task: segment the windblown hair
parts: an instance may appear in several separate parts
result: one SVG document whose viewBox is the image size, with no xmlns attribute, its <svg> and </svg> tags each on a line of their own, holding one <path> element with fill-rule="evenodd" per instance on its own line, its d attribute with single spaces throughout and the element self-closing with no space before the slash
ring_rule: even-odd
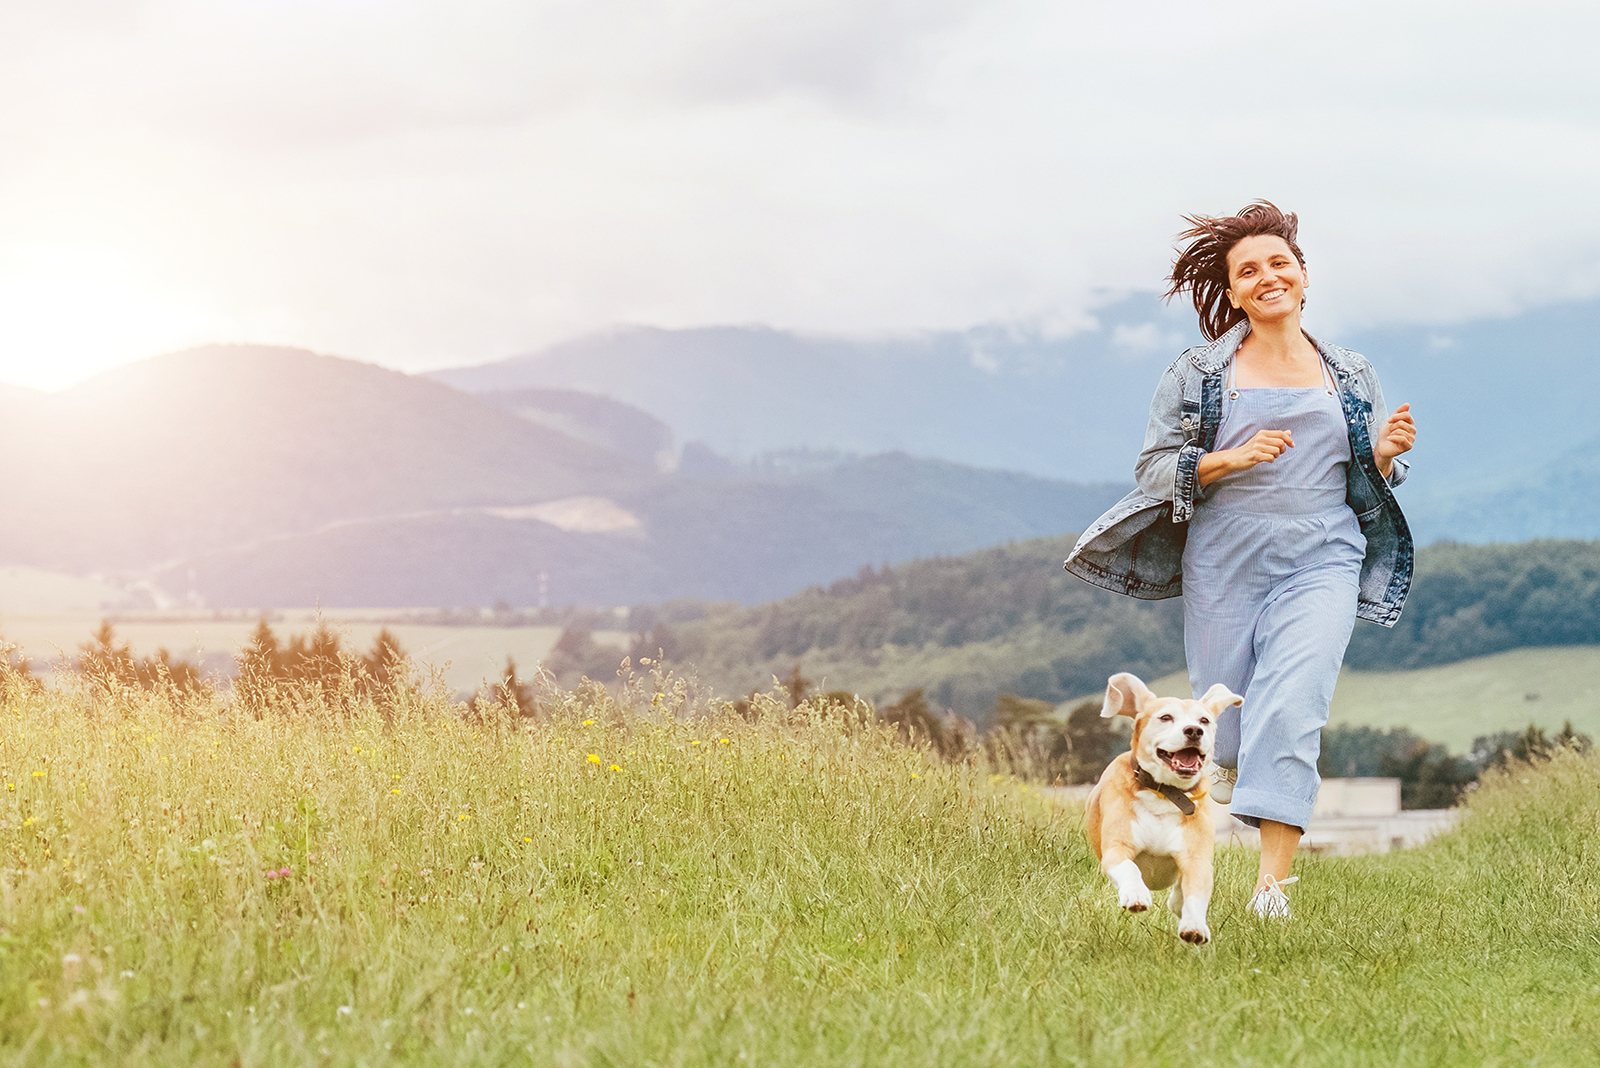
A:
<svg viewBox="0 0 1600 1068">
<path fill-rule="evenodd" d="M 1207 340 L 1214 340 L 1246 317 L 1244 311 L 1233 307 L 1228 300 L 1229 279 L 1227 258 L 1232 248 L 1245 238 L 1272 234 L 1284 240 L 1303 268 L 1306 261 L 1296 241 L 1298 222 L 1296 214 L 1283 212 L 1268 200 L 1256 200 L 1231 217 L 1183 216 L 1190 227 L 1179 235 L 1179 240 L 1189 242 L 1180 251 L 1172 269 L 1169 287 L 1164 296 L 1168 300 L 1186 291 L 1190 294 L 1199 317 L 1201 330 Z"/>
</svg>

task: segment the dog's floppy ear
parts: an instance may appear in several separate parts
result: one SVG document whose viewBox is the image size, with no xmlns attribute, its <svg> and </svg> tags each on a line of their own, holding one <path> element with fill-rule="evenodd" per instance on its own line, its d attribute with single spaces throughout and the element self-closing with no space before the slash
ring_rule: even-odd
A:
<svg viewBox="0 0 1600 1068">
<path fill-rule="evenodd" d="M 1242 705 L 1243 698 L 1231 691 L 1228 687 L 1221 683 L 1217 683 L 1212 685 L 1200 700 L 1214 715 L 1218 715 L 1225 708 L 1235 705 Z"/>
<path fill-rule="evenodd" d="M 1109 677 L 1101 718 L 1109 718 L 1119 715 L 1134 717 L 1143 706 L 1155 696 L 1142 680 L 1130 673 L 1123 672 Z"/>
</svg>

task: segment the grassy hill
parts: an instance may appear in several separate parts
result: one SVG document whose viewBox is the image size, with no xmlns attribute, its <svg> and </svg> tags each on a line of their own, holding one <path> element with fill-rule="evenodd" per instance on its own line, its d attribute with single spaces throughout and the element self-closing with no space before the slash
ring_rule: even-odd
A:
<svg viewBox="0 0 1600 1068">
<path fill-rule="evenodd" d="M 1057 807 L 988 768 L 938 765 L 885 735 L 759 703 L 754 723 L 690 700 L 672 678 L 642 679 L 621 696 L 549 694 L 537 721 L 475 726 L 436 696 L 405 690 L 331 714 L 288 694 L 262 696 L 263 717 L 233 714 L 214 698 L 177 702 L 158 694 L 7 691 L 0 701 L 0 818 L 9 854 L 0 948 L 0 1052 L 16 1063 L 194 1064 L 955 1065 L 1362 1065 L 1563 1068 L 1599 1059 L 1600 873 L 1582 861 L 1600 815 L 1600 758 L 1564 753 L 1548 765 L 1493 777 L 1472 795 L 1458 831 L 1417 850 L 1383 856 L 1297 860 L 1293 922 L 1260 923 L 1244 907 L 1257 862 L 1249 849 L 1219 849 L 1210 946 L 1195 950 L 1176 939 L 1170 914 L 1121 912 L 1084 839 L 1079 808 Z"/>
<path fill-rule="evenodd" d="M 1001 693 L 1059 702 L 1097 691 L 1111 672 L 1128 669 L 1151 679 L 1183 668 L 1180 601 L 1140 602 L 1105 593 L 1065 574 L 1060 567 L 1073 539 L 1042 538 L 963 556 L 921 561 L 877 571 L 755 608 L 678 606 L 638 613 L 636 628 L 661 627 L 651 640 L 728 692 L 762 688 L 800 663 L 806 677 L 883 702 L 920 686 L 932 702 L 984 724 Z M 1346 663 L 1366 673 L 1446 664 L 1514 649 L 1600 643 L 1600 542 L 1537 542 L 1520 545 L 1434 546 L 1419 551 L 1414 589 L 1397 628 L 1358 624 Z M 1530 708 L 1496 730 L 1576 715 L 1577 699 L 1562 702 L 1559 718 L 1548 707 Z M 1559 687 L 1518 676 L 1519 693 L 1556 693 Z M 1470 716 L 1462 716 L 1449 735 L 1471 741 Z M 1386 713 L 1351 722 L 1411 725 Z M 1398 709 L 1392 701 L 1375 699 L 1374 708 Z"/>
<path fill-rule="evenodd" d="M 1330 714 L 1330 724 L 1384 728 L 1405 727 L 1426 740 L 1446 745 L 1453 753 L 1466 753 L 1476 738 L 1535 724 L 1553 736 L 1569 721 L 1576 730 L 1600 739 L 1600 645 L 1546 648 L 1526 648 L 1421 669 L 1366 672 L 1346 667 L 1340 676 Z M 1191 696 L 1187 674 L 1179 671 L 1150 682 L 1153 690 L 1165 696 Z"/>
</svg>

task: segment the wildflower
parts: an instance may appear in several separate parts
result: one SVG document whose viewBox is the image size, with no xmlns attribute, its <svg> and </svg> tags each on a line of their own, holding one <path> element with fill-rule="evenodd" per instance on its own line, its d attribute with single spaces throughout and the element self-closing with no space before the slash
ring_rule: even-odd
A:
<svg viewBox="0 0 1600 1068">
<path fill-rule="evenodd" d="M 719 744 L 730 744 L 730 739 L 726 738 L 721 738 L 723 739 L 719 739 Z"/>
<path fill-rule="evenodd" d="M 920 774 L 913 772 L 910 777 L 913 779 L 920 779 Z"/>
<path fill-rule="evenodd" d="M 81 963 L 82 957 L 76 953 L 67 953 L 63 958 L 63 964 L 66 965 Z"/>
<path fill-rule="evenodd" d="M 26 827 L 31 825 L 36 822 L 36 818 L 31 816 L 24 820 L 22 826 Z"/>
<path fill-rule="evenodd" d="M 87 912 L 86 908 L 80 905 L 74 905 L 74 913 L 80 915 L 84 914 Z"/>
<path fill-rule="evenodd" d="M 401 792 L 400 788 L 396 787 L 391 790 L 392 794 L 400 794 Z"/>
<path fill-rule="evenodd" d="M 700 740 L 695 740 L 690 743 L 693 746 L 697 746 L 701 744 Z"/>
<path fill-rule="evenodd" d="M 590 763 L 597 765 L 601 763 L 600 757 L 596 754 L 590 753 L 587 758 Z"/>
<path fill-rule="evenodd" d="M 467 820 L 471 817 L 466 813 L 459 813 L 458 816 L 458 820 L 463 821 Z"/>
<path fill-rule="evenodd" d="M 37 770 L 32 773 L 32 777 L 44 777 L 46 773 L 41 770 Z"/>
<path fill-rule="evenodd" d="M 345 1016 L 353 1014 L 353 1007 L 348 1005 L 342 1005 L 337 1007 L 336 1014 L 340 1016 Z"/>
<path fill-rule="evenodd" d="M 592 719 L 588 719 L 583 721 L 582 725 L 589 726 L 587 725 L 592 725 L 596 722 Z"/>
<path fill-rule="evenodd" d="M 124 978 L 133 978 L 136 974 L 131 970 L 124 970 L 119 974 Z"/>
<path fill-rule="evenodd" d="M 609 770 L 615 772 L 620 772 L 622 769 L 619 764 L 614 764 L 609 765 Z"/>
<path fill-rule="evenodd" d="M 525 836 L 523 840 L 526 843 L 531 843 L 532 840 L 531 837 Z"/>
</svg>

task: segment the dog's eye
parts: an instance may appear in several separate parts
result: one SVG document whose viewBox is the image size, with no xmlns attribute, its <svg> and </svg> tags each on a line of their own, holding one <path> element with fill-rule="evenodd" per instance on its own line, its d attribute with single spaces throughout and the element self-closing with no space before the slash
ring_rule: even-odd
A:
<svg viewBox="0 0 1600 1068">
<path fill-rule="evenodd" d="M 1200 725 L 1205 726 L 1209 725 L 1211 721 L 1207 718 L 1203 717 L 1199 720 Z"/>
<path fill-rule="evenodd" d="M 1171 714 L 1163 714 L 1159 719 L 1160 722 L 1165 722 L 1167 723 L 1174 722 L 1174 716 Z"/>
</svg>

